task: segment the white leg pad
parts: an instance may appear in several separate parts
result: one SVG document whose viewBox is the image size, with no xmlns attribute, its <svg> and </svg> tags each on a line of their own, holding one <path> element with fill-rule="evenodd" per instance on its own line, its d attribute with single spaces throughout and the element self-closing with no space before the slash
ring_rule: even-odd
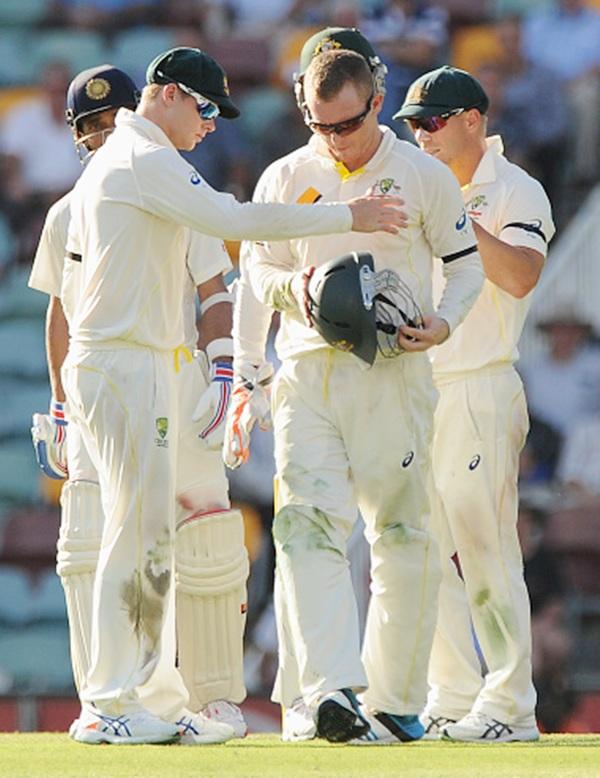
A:
<svg viewBox="0 0 600 778">
<path fill-rule="evenodd" d="M 236 510 L 223 510 L 193 516 L 178 525 L 176 536 L 176 609 L 179 667 L 190 696 L 190 708 L 196 711 L 208 703 L 220 699 L 236 703 L 242 701 L 246 694 L 243 676 L 243 641 L 247 603 L 246 582 L 249 572 L 248 556 L 244 543 L 244 528 L 242 514 Z"/>
<path fill-rule="evenodd" d="M 87 481 L 66 481 L 61 494 L 61 523 L 57 549 L 57 572 L 61 579 L 65 595 L 69 625 L 71 658 L 76 689 L 80 690 L 90 667 L 92 598 L 94 578 L 98 560 L 103 523 L 103 515 L 99 484 Z"/>
</svg>

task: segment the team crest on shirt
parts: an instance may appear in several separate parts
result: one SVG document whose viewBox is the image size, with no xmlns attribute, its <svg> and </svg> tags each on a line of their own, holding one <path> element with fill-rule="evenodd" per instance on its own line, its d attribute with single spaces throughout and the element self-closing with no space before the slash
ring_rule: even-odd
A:
<svg viewBox="0 0 600 778">
<path fill-rule="evenodd" d="M 155 421 L 156 430 L 159 436 L 155 438 L 155 442 L 157 446 L 162 447 L 168 447 L 168 442 L 167 438 L 168 432 L 168 417 L 158 417 Z"/>
<path fill-rule="evenodd" d="M 482 216 L 482 209 L 488 205 L 485 195 L 475 195 L 467 204 L 467 209 L 470 217 L 475 218 Z"/>
<path fill-rule="evenodd" d="M 375 189 L 385 195 L 391 192 L 399 192 L 401 189 L 401 187 L 395 184 L 395 178 L 383 178 L 375 183 Z"/>
</svg>

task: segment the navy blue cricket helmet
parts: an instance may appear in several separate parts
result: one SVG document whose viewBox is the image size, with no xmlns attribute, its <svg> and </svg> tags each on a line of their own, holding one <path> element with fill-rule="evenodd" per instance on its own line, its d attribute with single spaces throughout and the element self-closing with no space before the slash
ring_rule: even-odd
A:
<svg viewBox="0 0 600 778">
<path fill-rule="evenodd" d="M 65 113 L 66 120 L 73 130 L 79 130 L 78 124 L 81 119 L 90 115 L 112 108 L 126 107 L 135 109 L 139 100 L 139 92 L 131 78 L 123 71 L 110 64 L 104 64 L 80 72 L 70 83 L 67 93 L 67 107 Z"/>
</svg>

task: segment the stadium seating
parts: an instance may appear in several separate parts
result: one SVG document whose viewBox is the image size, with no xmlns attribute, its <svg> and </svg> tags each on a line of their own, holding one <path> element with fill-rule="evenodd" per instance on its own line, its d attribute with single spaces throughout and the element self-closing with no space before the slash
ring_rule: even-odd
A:
<svg viewBox="0 0 600 778">
<path fill-rule="evenodd" d="M 82 31 L 74 29 L 57 29 L 52 31 L 40 32 L 35 35 L 35 42 L 30 48 L 29 57 L 34 67 L 40 72 L 45 64 L 51 61 L 61 61 L 67 63 L 73 73 L 92 67 L 106 61 L 108 57 L 108 52 L 102 36 L 92 31 Z"/>
<path fill-rule="evenodd" d="M 0 590 L 3 594 L 0 598 L 0 624 L 5 631 L 7 627 L 20 627 L 30 621 L 33 613 L 33 593 L 29 577 L 24 569 L 15 565 L 0 565 Z M 4 666 L 4 661 L 0 661 L 0 666 Z"/>
<path fill-rule="evenodd" d="M 32 25 L 40 21 L 46 12 L 48 4 L 48 0 L 2 0 L 0 3 L 0 27 L 7 26 L 19 26 Z"/>
</svg>

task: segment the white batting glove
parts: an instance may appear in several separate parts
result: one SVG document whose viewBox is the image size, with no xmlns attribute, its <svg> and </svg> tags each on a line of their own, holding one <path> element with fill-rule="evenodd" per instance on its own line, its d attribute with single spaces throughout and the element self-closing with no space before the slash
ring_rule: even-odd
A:
<svg viewBox="0 0 600 778">
<path fill-rule="evenodd" d="M 66 479 L 68 475 L 66 450 L 67 432 L 68 423 L 65 417 L 64 404 L 53 400 L 51 402 L 49 414 L 33 413 L 31 432 L 36 458 L 41 469 L 48 477 L 59 480 Z"/>
<path fill-rule="evenodd" d="M 223 447 L 223 460 L 229 469 L 235 469 L 248 461 L 251 431 L 256 423 L 263 430 L 271 429 L 270 406 L 270 396 L 271 384 L 274 372 L 273 367 L 270 363 L 266 362 L 258 366 L 247 363 L 243 363 L 236 377 L 229 410 L 227 416 L 225 439 Z"/>
<path fill-rule="evenodd" d="M 197 422 L 202 420 L 204 426 L 198 436 L 206 442 L 209 449 L 219 449 L 223 444 L 225 433 L 225 421 L 233 384 L 233 368 L 231 362 L 216 361 L 211 363 L 210 370 L 210 383 L 200 399 L 192 416 L 192 421 Z"/>
</svg>

